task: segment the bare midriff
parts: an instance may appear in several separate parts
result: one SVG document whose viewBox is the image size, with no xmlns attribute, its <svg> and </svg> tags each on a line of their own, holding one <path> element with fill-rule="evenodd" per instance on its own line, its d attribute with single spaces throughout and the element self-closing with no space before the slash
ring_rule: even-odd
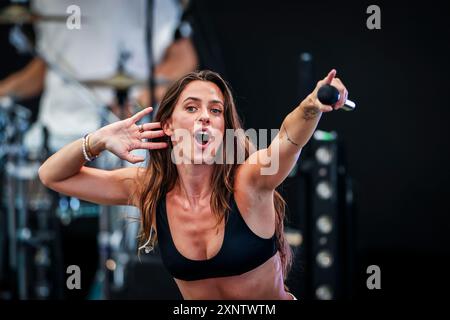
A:
<svg viewBox="0 0 450 320">
<path fill-rule="evenodd" d="M 174 279 L 178 286 L 182 295 L 185 300 L 292 300 L 292 297 L 285 291 L 281 268 L 282 268 L 279 253 L 276 253 L 274 256 L 258 267 L 243 274 L 234 276 L 213 278 L 191 281 L 187 281 Z"/>
</svg>

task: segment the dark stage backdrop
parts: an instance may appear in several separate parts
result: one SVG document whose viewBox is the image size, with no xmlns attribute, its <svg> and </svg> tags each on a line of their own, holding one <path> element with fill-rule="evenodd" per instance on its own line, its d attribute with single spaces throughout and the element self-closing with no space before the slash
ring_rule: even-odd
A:
<svg viewBox="0 0 450 320">
<path fill-rule="evenodd" d="M 334 67 L 350 91 L 350 99 L 358 103 L 357 109 L 354 113 L 334 112 L 323 116 L 318 128 L 325 130 L 335 130 L 346 143 L 350 174 L 353 178 L 357 202 L 356 220 L 359 297 L 399 298 L 403 296 L 438 297 L 439 292 L 433 289 L 446 285 L 450 253 L 449 245 L 450 224 L 449 159 L 449 86 L 450 32 L 447 9 L 441 1 L 430 1 L 414 4 L 409 1 L 373 2 L 323 1 L 200 1 L 217 35 L 217 44 L 221 51 L 227 78 L 234 90 L 246 128 L 278 128 L 283 118 L 301 99 L 297 82 L 297 64 L 300 52 L 310 52 L 314 57 L 316 81 Z M 2 77 L 15 68 L 24 65 L 26 58 L 16 58 L 13 50 L 6 45 L 7 27 L 1 27 L 0 73 Z M 382 274 L 382 291 L 370 293 L 365 287 L 366 267 L 371 264 L 380 265 Z M 367 8 L 372 3 L 381 7 L 381 30 L 366 29 Z"/>
<path fill-rule="evenodd" d="M 449 142 L 448 120 L 450 115 L 448 94 L 450 55 L 448 13 L 442 2 L 430 1 L 420 5 L 405 1 L 373 2 L 322 1 L 221 1 L 208 4 L 216 28 L 226 65 L 227 76 L 236 94 L 239 107 L 247 128 L 278 128 L 283 118 L 301 99 L 297 82 L 297 64 L 300 52 L 310 52 L 314 58 L 315 80 L 324 77 L 331 68 L 335 68 L 349 90 L 351 99 L 357 102 L 357 109 L 354 113 L 338 112 L 324 115 L 318 129 L 337 131 L 346 144 L 350 172 L 353 178 L 357 201 L 356 217 L 359 297 L 387 297 L 418 296 L 439 297 L 439 291 L 430 289 L 443 287 L 449 265 L 450 201 Z M 370 293 L 365 287 L 366 269 L 369 264 L 379 264 L 382 275 L 382 291 Z M 370 30 L 366 27 L 367 7 L 371 4 L 378 4 L 381 10 L 381 30 Z"/>
</svg>

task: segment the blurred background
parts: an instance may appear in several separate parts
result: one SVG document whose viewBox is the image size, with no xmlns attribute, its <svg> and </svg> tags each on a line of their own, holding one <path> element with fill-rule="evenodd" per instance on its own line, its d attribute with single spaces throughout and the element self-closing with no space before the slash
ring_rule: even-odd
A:
<svg viewBox="0 0 450 320">
<path fill-rule="evenodd" d="M 49 191 L 39 183 L 37 169 L 42 161 L 65 144 L 103 125 L 123 118 L 139 109 L 139 105 L 157 105 L 169 84 L 190 70 L 207 68 L 218 72 L 231 84 L 245 128 L 278 129 L 283 119 L 331 69 L 335 68 L 349 91 L 349 98 L 358 105 L 353 112 L 339 111 L 324 115 L 313 138 L 303 152 L 296 167 L 280 188 L 288 204 L 287 235 L 296 257 L 287 284 L 295 295 L 304 299 L 394 299 L 416 297 L 443 298 L 440 288 L 448 286 L 450 213 L 448 129 L 449 103 L 444 100 L 448 85 L 450 46 L 450 29 L 447 23 L 448 12 L 443 3 L 435 1 L 420 5 L 405 1 L 377 2 L 381 15 L 381 29 L 370 30 L 367 26 L 369 2 L 321 1 L 145 1 L 95 0 L 49 1 L 2 1 L 0 8 L 0 178 L 0 299 L 180 299 L 179 292 L 161 262 L 158 251 L 138 256 L 136 238 L 138 223 L 132 221 L 138 214 L 134 208 L 99 206 Z M 381 290 L 369 290 L 366 285 L 367 267 L 377 265 L 381 272 Z M 67 288 L 68 268 L 71 264 L 81 268 L 81 289 Z M 94 161 L 93 166 L 110 169 L 126 165 L 109 155 Z"/>
</svg>

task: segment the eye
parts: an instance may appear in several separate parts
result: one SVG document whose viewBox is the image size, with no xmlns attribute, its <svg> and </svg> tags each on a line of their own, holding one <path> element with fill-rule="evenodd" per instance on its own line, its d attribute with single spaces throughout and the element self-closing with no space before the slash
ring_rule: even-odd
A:
<svg viewBox="0 0 450 320">
<path fill-rule="evenodd" d="M 198 109 L 194 106 L 187 106 L 185 109 L 189 112 L 193 112 L 197 110 Z"/>
<path fill-rule="evenodd" d="M 223 111 L 222 110 L 217 108 L 212 108 L 211 111 L 212 113 L 219 114 Z"/>
</svg>

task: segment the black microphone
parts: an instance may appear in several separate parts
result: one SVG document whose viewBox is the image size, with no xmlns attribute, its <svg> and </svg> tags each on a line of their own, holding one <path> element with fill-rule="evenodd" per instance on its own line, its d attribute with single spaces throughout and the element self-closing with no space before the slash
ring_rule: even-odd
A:
<svg viewBox="0 0 450 320">
<path fill-rule="evenodd" d="M 339 92 L 336 87 L 332 86 L 333 85 L 326 84 L 319 88 L 317 95 L 317 96 L 319 100 L 322 104 L 329 105 L 333 106 L 340 98 L 340 96 Z M 347 99 L 342 107 L 343 110 L 348 111 L 352 111 L 356 108 L 356 104 L 352 101 L 348 99 Z"/>
</svg>

